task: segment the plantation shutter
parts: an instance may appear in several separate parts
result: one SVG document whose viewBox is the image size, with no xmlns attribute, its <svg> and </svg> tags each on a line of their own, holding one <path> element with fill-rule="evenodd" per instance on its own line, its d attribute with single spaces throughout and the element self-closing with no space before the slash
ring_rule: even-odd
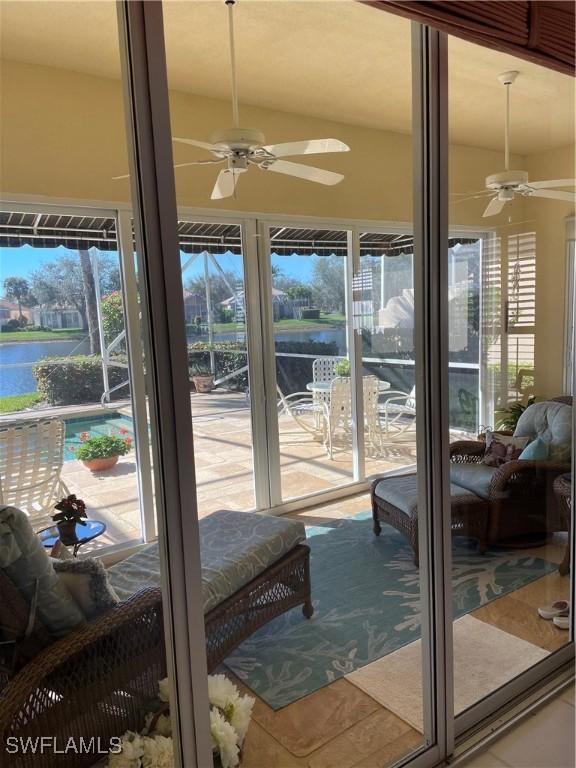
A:
<svg viewBox="0 0 576 768">
<path fill-rule="evenodd" d="M 533 391 L 534 379 L 536 304 L 536 236 L 534 232 L 508 236 L 508 291 L 505 305 L 507 331 L 509 388 L 511 395 L 528 395 Z"/>
<path fill-rule="evenodd" d="M 481 45 L 505 52 L 567 74 L 574 75 L 575 63 L 575 6 L 573 2 L 560 0 L 509 0 L 461 2 L 457 0 L 438 2 L 431 0 L 422 1 L 404 0 L 360 0 L 374 7 L 403 16 Z"/>
</svg>

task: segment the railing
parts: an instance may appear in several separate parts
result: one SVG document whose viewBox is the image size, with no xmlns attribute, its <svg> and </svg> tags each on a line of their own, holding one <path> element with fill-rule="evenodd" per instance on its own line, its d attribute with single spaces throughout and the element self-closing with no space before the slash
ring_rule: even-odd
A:
<svg viewBox="0 0 576 768">
<path fill-rule="evenodd" d="M 480 363 L 449 362 L 450 383 L 450 427 L 474 432 L 479 428 L 480 418 Z M 285 396 L 304 389 L 307 383 L 312 380 L 312 361 L 322 355 L 291 352 L 276 352 L 275 356 L 280 366 L 278 372 L 279 384 Z M 363 366 L 383 380 L 391 380 L 391 389 L 409 392 L 414 385 L 415 361 L 410 359 L 362 357 Z M 218 355 L 238 355 L 246 359 L 246 363 L 214 380 L 216 386 L 232 382 L 241 375 L 245 375 L 248 370 L 247 359 L 247 350 L 232 349 L 228 350 L 213 350 L 215 358 L 215 369 L 218 370 Z M 291 377 L 290 370 L 281 362 L 291 359 L 310 362 L 310 370 L 305 372 L 301 371 Z M 189 354 L 206 354 L 209 350 L 203 349 L 197 350 L 189 348 Z M 462 377 L 474 378 L 468 382 Z M 381 370 L 387 368 L 387 373 Z M 402 371 L 407 372 L 403 377 Z"/>
</svg>

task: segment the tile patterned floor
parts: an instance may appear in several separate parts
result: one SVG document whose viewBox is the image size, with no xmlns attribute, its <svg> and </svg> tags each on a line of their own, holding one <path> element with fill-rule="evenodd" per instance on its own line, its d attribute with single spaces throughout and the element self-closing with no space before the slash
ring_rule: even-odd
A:
<svg viewBox="0 0 576 768">
<path fill-rule="evenodd" d="M 258 699 L 244 751 L 243 768 L 384 768 L 422 743 L 421 734 L 345 680 L 340 680 L 276 712 Z M 250 414 L 243 395 L 192 395 L 199 509 L 201 517 L 221 507 L 249 510 L 253 505 Z M 518 736 L 510 733 L 469 764 L 474 768 L 514 766 L 521 768 L 567 768 L 572 765 L 567 737 L 574 714 L 573 698 L 562 697 L 517 728 Z M 126 456 L 109 472 L 93 475 L 77 462 L 66 462 L 63 475 L 70 488 L 87 501 L 91 517 L 107 521 L 107 534 L 94 542 L 95 549 L 138 536 L 139 522 L 136 467 L 133 456 Z M 568 595 L 568 580 L 555 572 L 475 611 L 473 616 L 552 652 L 566 641 L 566 633 L 537 617 L 536 607 Z M 307 434 L 298 433 L 289 418 L 280 418 L 282 480 L 284 497 L 337 486 L 350 477 L 351 454 L 343 451 L 330 461 L 321 444 L 313 442 Z M 369 495 L 365 494 L 293 514 L 309 524 L 346 517 L 369 508 Z M 385 444 L 382 457 L 367 459 L 368 472 L 379 472 L 416 461 L 413 434 Z M 565 543 L 560 535 L 545 547 L 530 552 L 560 563 Z"/>
<path fill-rule="evenodd" d="M 476 756 L 466 764 L 466 768 L 573 768 L 576 763 L 575 754 L 575 689 L 573 685 L 559 696 L 544 706 L 490 746 L 488 750 Z"/>
<path fill-rule="evenodd" d="M 195 450 L 195 461 L 199 514 L 202 518 L 219 508 L 249 510 L 254 508 L 252 443 L 249 406 L 243 393 L 215 392 L 208 394 L 191 394 Z M 139 536 L 139 514 L 137 469 L 134 453 L 120 459 L 112 470 L 93 474 L 77 461 L 65 461 L 62 476 L 71 491 L 86 501 L 90 517 L 107 523 L 107 534 L 86 547 L 83 551 L 130 540 Z M 336 488 L 351 479 L 352 456 L 350 449 L 337 451 L 333 460 L 328 457 L 322 443 L 316 442 L 287 415 L 279 418 L 281 460 L 282 492 L 285 500 L 317 491 Z M 366 458 L 367 474 L 374 474 L 415 462 L 414 432 L 408 432 L 384 442 L 382 456 Z M 122 407 L 121 411 L 130 416 L 130 407 Z"/>
<path fill-rule="evenodd" d="M 243 768 L 370 768 L 385 768 L 422 744 L 422 736 L 405 722 L 344 680 L 340 680 L 274 713 L 262 700 L 257 700 L 253 723 L 246 742 Z M 568 595 L 569 579 L 554 572 L 472 613 L 475 617 L 547 650 L 555 650 L 567 641 L 567 633 L 538 618 L 536 607 Z M 312 524 L 349 516 L 369 507 L 368 495 L 363 495 L 296 513 L 291 516 Z M 496 756 L 494 744 L 487 758 L 496 762 L 478 763 L 477 768 L 483 768 L 513 765 L 519 768 L 567 768 L 574 764 L 565 761 L 570 754 L 564 737 L 559 755 L 549 763 L 507 763 L 504 751 Z M 558 535 L 548 545 L 529 551 L 534 554 L 559 563 L 564 555 L 565 537 Z M 566 727 L 566 711 L 561 705 L 557 713 Z M 562 698 L 562 705 L 570 706 L 570 700 Z M 351 697 L 345 705 L 341 699 Z"/>
</svg>

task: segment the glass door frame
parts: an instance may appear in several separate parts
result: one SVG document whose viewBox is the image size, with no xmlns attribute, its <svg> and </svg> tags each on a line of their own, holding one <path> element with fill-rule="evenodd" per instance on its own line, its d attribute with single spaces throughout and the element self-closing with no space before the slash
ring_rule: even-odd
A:
<svg viewBox="0 0 576 768">
<path fill-rule="evenodd" d="M 164 542 L 160 553 L 168 581 L 163 590 L 168 661 L 178 705 L 174 725 L 176 765 L 207 767 L 211 762 L 203 614 L 199 598 L 201 579 L 193 465 L 194 455 L 190 409 L 185 348 L 183 300 L 172 294 L 180 283 L 176 208 L 161 2 L 145 0 L 117 0 L 124 92 L 128 119 L 134 206 L 142 225 L 139 246 L 145 252 L 144 299 L 153 381 L 149 396 L 157 436 L 154 468 L 160 481 L 156 493 Z M 438 764 L 454 751 L 454 735 L 479 726 L 518 696 L 525 696 L 533 686 L 553 681 L 560 668 L 569 666 L 574 656 L 574 627 L 569 631 L 571 643 L 454 720 L 451 588 L 451 544 L 448 466 L 447 349 L 447 259 L 448 225 L 447 36 L 413 22 L 414 217 L 417 303 L 416 327 L 418 422 L 418 444 L 423 466 L 418 475 L 423 506 L 419 516 L 422 586 L 425 723 L 432 740 L 415 755 L 400 762 L 421 768 Z M 246 253 L 256 246 L 258 232 L 251 230 Z M 574 527 L 572 523 L 572 574 L 574 563 Z M 252 270 L 260 266 L 257 256 Z"/>
</svg>

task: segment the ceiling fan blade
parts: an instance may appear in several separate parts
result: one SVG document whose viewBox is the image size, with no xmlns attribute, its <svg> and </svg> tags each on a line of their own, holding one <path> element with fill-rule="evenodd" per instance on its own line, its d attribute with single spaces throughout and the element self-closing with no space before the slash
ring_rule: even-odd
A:
<svg viewBox="0 0 576 768">
<path fill-rule="evenodd" d="M 278 160 L 269 165 L 262 167 L 262 169 L 296 177 L 326 185 L 335 185 L 344 179 L 343 175 L 338 173 L 288 161 Z"/>
<path fill-rule="evenodd" d="M 561 200 L 569 202 L 574 203 L 576 202 L 576 193 L 572 192 L 566 192 L 555 190 L 538 190 L 529 194 L 529 197 L 537 197 Z"/>
<path fill-rule="evenodd" d="M 177 163 L 173 165 L 174 169 L 195 165 L 212 164 L 216 164 L 220 163 L 225 162 L 225 158 L 213 158 L 215 159 L 192 161 L 184 163 Z M 126 174 L 120 176 L 112 177 L 112 180 L 121 180 L 130 178 L 130 174 Z"/>
<path fill-rule="evenodd" d="M 498 197 L 494 197 L 489 203 L 483 214 L 483 217 L 488 217 L 499 214 L 502 210 L 508 201 L 504 200 L 500 200 Z"/>
<path fill-rule="evenodd" d="M 559 179 L 555 180 L 550 180 L 536 181 L 534 182 L 530 181 L 526 185 L 534 189 L 538 189 L 573 186 L 576 186 L 576 179 Z"/>
<path fill-rule="evenodd" d="M 277 157 L 283 157 L 312 154 L 339 152 L 346 152 L 351 149 L 344 143 L 336 139 L 328 138 L 294 142 L 283 143 L 264 146 L 263 149 Z"/>
<path fill-rule="evenodd" d="M 234 194 L 239 173 L 229 169 L 225 169 L 220 171 L 211 195 L 211 199 L 222 199 L 230 197 Z"/>
<path fill-rule="evenodd" d="M 466 202 L 470 200 L 480 199 L 491 196 L 495 193 L 492 192 L 486 192 L 478 194 L 473 194 L 467 197 L 459 198 L 461 199 L 451 201 L 450 205 L 457 205 Z"/>
<path fill-rule="evenodd" d="M 173 137 L 172 140 L 174 142 L 181 143 L 197 147 L 204 149 L 208 151 L 217 151 L 222 149 L 216 145 L 192 139 L 181 138 L 177 138 Z"/>
<path fill-rule="evenodd" d="M 459 192 L 451 192 L 450 195 L 452 197 L 469 197 L 478 196 L 482 194 L 492 194 L 492 192 L 485 189 L 481 190 L 457 193 Z"/>
<path fill-rule="evenodd" d="M 177 163 L 173 165 L 174 169 L 178 168 L 190 166 L 195 165 L 204 165 L 219 164 L 225 162 L 227 158 L 216 158 L 212 159 L 192 161 L 184 163 Z"/>
</svg>

